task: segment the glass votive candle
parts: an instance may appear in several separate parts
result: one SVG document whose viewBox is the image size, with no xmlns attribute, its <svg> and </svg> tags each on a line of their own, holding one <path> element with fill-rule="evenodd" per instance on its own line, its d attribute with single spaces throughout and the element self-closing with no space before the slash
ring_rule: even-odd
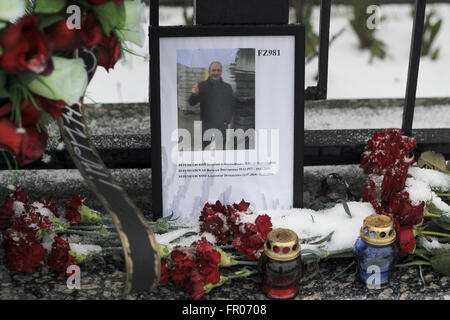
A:
<svg viewBox="0 0 450 320">
<path fill-rule="evenodd" d="M 299 291 L 299 284 L 300 280 L 303 275 L 303 267 L 300 253 L 301 251 L 297 234 L 292 230 L 281 228 L 272 230 L 268 235 L 264 247 L 264 251 L 259 261 L 259 270 L 262 277 L 262 290 L 267 297 L 274 299 L 290 299 L 295 297 Z"/>
<path fill-rule="evenodd" d="M 398 253 L 398 248 L 396 242 L 396 233 L 394 229 L 392 218 L 384 215 L 374 214 L 365 218 L 362 226 L 360 230 L 360 234 L 353 248 L 354 258 L 357 265 L 357 277 L 370 288 L 380 288 L 388 283 L 391 275 L 391 270 L 397 261 Z"/>
</svg>

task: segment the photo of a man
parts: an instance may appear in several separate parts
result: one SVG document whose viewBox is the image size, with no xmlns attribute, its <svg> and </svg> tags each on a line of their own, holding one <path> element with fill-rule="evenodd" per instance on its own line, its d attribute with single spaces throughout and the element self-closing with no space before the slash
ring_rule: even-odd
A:
<svg viewBox="0 0 450 320">
<path fill-rule="evenodd" d="M 255 127 L 255 48 L 226 48 L 224 49 L 209 49 L 177 50 L 178 127 L 180 130 L 179 151 L 242 150 L 254 149 Z"/>
<path fill-rule="evenodd" d="M 193 86 L 191 95 L 189 98 L 189 104 L 192 106 L 200 102 L 200 119 L 202 122 L 202 136 L 204 136 L 206 131 L 212 129 L 216 129 L 220 131 L 220 138 L 215 136 L 216 149 L 224 149 L 226 145 L 226 129 L 232 129 L 232 124 L 235 112 L 235 101 L 233 90 L 230 84 L 223 81 L 222 76 L 222 63 L 215 61 L 210 64 L 208 70 L 209 78 Z M 211 142 L 203 141 L 203 150 Z"/>
</svg>

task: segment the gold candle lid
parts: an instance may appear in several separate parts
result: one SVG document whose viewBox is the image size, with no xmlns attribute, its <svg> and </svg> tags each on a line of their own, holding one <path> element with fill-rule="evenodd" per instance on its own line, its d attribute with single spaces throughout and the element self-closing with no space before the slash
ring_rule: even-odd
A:
<svg viewBox="0 0 450 320">
<path fill-rule="evenodd" d="M 360 230 L 360 235 L 362 239 L 371 244 L 378 245 L 387 245 L 393 243 L 396 239 L 396 231 L 395 233 L 393 222 L 391 218 L 384 215 L 374 214 L 369 216 L 364 219 L 363 225 Z"/>
<path fill-rule="evenodd" d="M 301 249 L 299 243 L 298 237 L 296 233 L 290 229 L 278 228 L 270 231 L 265 242 L 264 247 L 265 252 L 266 256 L 274 260 L 281 261 L 288 261 L 297 258 L 300 254 Z"/>
</svg>

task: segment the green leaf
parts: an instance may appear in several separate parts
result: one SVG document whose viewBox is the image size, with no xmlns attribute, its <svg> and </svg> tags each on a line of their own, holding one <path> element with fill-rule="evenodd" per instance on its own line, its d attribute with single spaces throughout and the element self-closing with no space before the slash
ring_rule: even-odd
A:
<svg viewBox="0 0 450 320">
<path fill-rule="evenodd" d="M 34 12 L 37 13 L 55 13 L 61 11 L 66 5 L 66 0 L 50 0 L 52 1 L 44 0 L 35 0 L 35 7 Z"/>
<path fill-rule="evenodd" d="M 435 151 L 426 151 L 421 154 L 417 163 L 420 168 L 427 168 L 437 170 L 442 172 L 446 172 L 446 162 L 445 158 L 442 154 L 434 152 Z"/>
<path fill-rule="evenodd" d="M 66 18 L 65 17 L 65 16 L 61 14 L 49 14 L 51 15 L 46 14 L 44 15 L 39 15 L 38 17 L 40 21 L 39 28 L 40 31 L 42 31 L 46 28 Z"/>
<path fill-rule="evenodd" d="M 445 275 L 450 276 L 450 250 L 448 250 L 443 252 L 432 257 L 430 261 L 433 268 L 435 270 Z"/>
<path fill-rule="evenodd" d="M 100 22 L 105 33 L 109 36 L 112 30 L 116 29 L 120 29 L 120 27 L 124 26 L 126 18 L 125 5 L 117 5 L 113 2 L 109 2 L 102 5 L 94 6 L 93 9 L 97 17 Z"/>
<path fill-rule="evenodd" d="M 329 241 L 334 233 L 334 231 L 332 231 L 332 232 L 328 234 L 328 235 L 321 239 L 315 242 L 309 243 L 312 245 L 314 245 L 321 244 L 321 243 Z"/>
<path fill-rule="evenodd" d="M 352 215 L 348 206 L 347 202 L 345 200 L 341 200 L 338 202 L 341 202 L 346 213 L 351 219 L 352 217 Z"/>
<path fill-rule="evenodd" d="M 443 213 L 443 211 L 437 207 L 432 201 L 428 202 L 426 208 L 427 212 L 434 214 L 437 214 L 442 215 Z"/>
<path fill-rule="evenodd" d="M 434 51 L 433 52 L 431 58 L 432 60 L 436 60 L 438 57 L 440 50 L 440 48 L 438 48 Z M 447 170 L 450 170 L 448 167 Z"/>
<path fill-rule="evenodd" d="M 439 218 L 436 218 L 431 220 L 434 226 L 444 230 L 450 231 L 450 217 L 444 214 L 441 214 Z"/>
</svg>

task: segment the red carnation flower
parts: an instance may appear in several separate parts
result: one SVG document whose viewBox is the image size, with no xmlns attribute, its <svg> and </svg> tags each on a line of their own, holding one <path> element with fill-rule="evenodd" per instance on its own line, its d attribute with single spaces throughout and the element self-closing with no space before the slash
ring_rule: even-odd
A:
<svg viewBox="0 0 450 320">
<path fill-rule="evenodd" d="M 14 208 L 14 204 L 17 200 L 17 202 L 27 203 L 28 199 L 27 195 L 24 191 L 17 189 L 6 196 L 4 204 L 0 208 L 0 229 L 6 229 L 10 227 L 12 222 L 12 218 L 13 218 L 15 214 Z"/>
<path fill-rule="evenodd" d="M 37 201 L 42 204 L 44 208 L 45 208 L 51 211 L 55 217 L 59 217 L 59 212 L 58 214 L 55 204 L 56 206 L 56 202 L 51 199 L 41 199 Z"/>
<path fill-rule="evenodd" d="M 360 167 L 363 168 L 365 173 L 368 174 L 375 173 L 373 174 L 383 175 L 389 168 L 398 166 L 400 162 L 405 162 L 405 158 L 409 155 L 409 153 L 416 145 L 416 140 L 407 136 L 403 136 L 403 132 L 397 129 L 385 129 L 374 134 L 368 142 L 363 150 L 363 155 Z"/>
<path fill-rule="evenodd" d="M 105 36 L 103 37 L 101 42 L 97 46 L 99 51 L 98 52 L 99 56 L 98 65 L 103 66 L 108 72 L 110 68 L 113 69 L 116 63 L 120 59 L 121 51 L 120 44 L 115 34 L 110 35 L 109 37 Z"/>
<path fill-rule="evenodd" d="M 11 239 L 22 238 L 29 242 L 33 242 L 38 240 L 38 232 L 41 230 L 51 230 L 53 226 L 48 217 L 42 215 L 38 212 L 36 212 L 34 207 L 28 204 L 25 205 L 25 210 L 20 216 L 14 217 L 11 221 L 11 227 L 7 231 L 8 237 Z"/>
<path fill-rule="evenodd" d="M 241 226 L 241 233 L 234 238 L 233 242 L 233 246 L 239 251 L 245 253 L 245 257 L 249 260 L 255 260 L 259 259 L 261 255 L 264 250 L 264 244 L 266 237 L 260 232 L 255 224 L 250 223 L 246 223 Z"/>
<path fill-rule="evenodd" d="M 9 240 L 5 245 L 6 260 L 8 267 L 8 269 L 12 271 L 25 272 L 32 274 L 43 262 L 46 251 L 40 243 L 36 242 L 29 244 L 22 244 Z"/>
<path fill-rule="evenodd" d="M 75 263 L 75 258 L 69 253 L 70 249 L 70 245 L 68 241 L 58 237 L 55 237 L 52 245 L 52 249 L 48 257 L 48 264 L 52 270 L 58 272 L 61 277 L 65 277 L 66 275 L 67 268 Z"/>
<path fill-rule="evenodd" d="M 400 226 L 397 230 L 397 239 L 399 247 L 399 256 L 401 257 L 406 255 L 412 251 L 415 248 L 416 244 L 415 236 L 413 230 L 414 229 L 410 226 Z"/>
<path fill-rule="evenodd" d="M 211 205 L 211 207 L 217 214 L 217 212 L 224 213 L 225 215 L 226 211 L 226 207 L 223 205 L 221 203 L 218 199 L 215 204 Z"/>
<path fill-rule="evenodd" d="M 200 233 L 208 232 L 212 234 L 216 237 L 217 243 L 221 245 L 226 245 L 230 237 L 229 232 L 227 225 L 227 220 L 224 215 L 220 213 L 216 213 L 215 215 L 207 217 L 201 222 L 200 227 Z"/>
<path fill-rule="evenodd" d="M 15 155 L 20 165 L 24 165 L 32 162 L 42 155 L 47 145 L 48 134 L 42 129 L 40 131 L 34 126 L 24 127 L 25 133 L 19 133 L 17 131 L 18 127 L 10 120 L 4 117 L 0 119 L 0 148 L 3 148 L 9 151 Z"/>
<path fill-rule="evenodd" d="M 189 276 L 191 272 L 195 269 L 194 255 L 192 253 L 190 248 L 175 247 L 171 254 L 171 258 L 173 263 L 173 266 L 171 272 L 171 278 L 174 283 L 180 286 L 185 286 L 189 280 Z"/>
<path fill-rule="evenodd" d="M 227 208 L 227 214 L 226 216 L 228 225 L 233 236 L 239 234 L 239 228 L 241 223 L 241 219 L 239 214 L 237 213 L 237 209 L 233 206 L 228 205 Z"/>
<path fill-rule="evenodd" d="M 214 246 L 203 237 L 198 241 L 191 244 L 191 247 L 196 247 L 196 266 L 200 273 L 203 277 L 203 281 L 205 284 L 210 283 L 216 284 L 220 279 L 219 267 L 218 266 L 221 260 L 221 256 L 219 252 L 215 250 Z"/>
<path fill-rule="evenodd" d="M 212 234 L 216 237 L 218 244 L 223 245 L 227 244 L 229 240 L 231 235 L 231 231 L 228 224 L 228 217 L 229 213 L 226 207 L 221 204 L 219 200 L 214 204 L 206 203 L 204 207 L 201 212 L 199 219 L 200 223 L 200 233 L 208 232 Z"/>
<path fill-rule="evenodd" d="M 409 197 L 409 192 L 402 192 L 404 193 L 399 193 L 394 196 L 389 203 L 389 207 L 390 211 L 396 220 L 397 220 L 403 225 L 410 225 L 410 226 L 418 224 L 422 222 L 424 216 L 424 212 L 425 202 L 421 201 L 418 205 L 413 205 Z"/>
<path fill-rule="evenodd" d="M 3 53 L 0 57 L 0 67 L 10 74 L 19 74 L 27 72 L 32 72 L 37 74 L 48 75 L 52 72 L 53 68 L 51 57 L 53 49 L 53 45 L 49 37 L 38 30 L 39 20 L 34 16 L 30 15 L 26 15 L 16 23 L 4 30 L 0 37 L 0 45 L 3 49 Z"/>
<path fill-rule="evenodd" d="M 243 211 L 247 211 L 249 207 L 250 203 L 249 202 L 245 202 L 243 198 L 239 204 L 234 203 L 233 206 L 236 210 L 243 212 Z"/>
<path fill-rule="evenodd" d="M 207 202 L 201 212 L 199 219 L 200 221 L 204 221 L 207 218 L 216 214 L 216 211 L 212 209 L 212 205 L 208 203 Z"/>
<path fill-rule="evenodd" d="M 169 279 L 169 270 L 167 266 L 168 260 L 166 259 L 161 259 L 161 265 L 160 282 L 158 283 L 162 284 L 167 283 Z"/>
<path fill-rule="evenodd" d="M 79 211 L 82 206 L 83 206 L 85 199 L 82 199 L 80 195 L 72 195 L 72 198 L 69 200 L 65 200 L 63 201 L 65 206 L 66 212 L 65 218 L 69 221 L 70 225 L 78 225 L 81 221 L 81 215 Z"/>
<path fill-rule="evenodd" d="M 392 168 L 389 170 L 387 170 L 383 177 L 381 188 L 381 201 L 388 201 L 397 193 L 403 190 L 405 186 L 409 164 L 407 162 L 406 164 L 402 164 L 397 167 Z"/>
<path fill-rule="evenodd" d="M 272 230 L 272 226 L 271 219 L 268 215 L 264 214 L 265 215 L 260 215 L 256 218 L 255 223 L 258 229 L 259 233 L 261 233 L 261 234 L 264 239 L 267 238 L 268 233 Z"/>
<path fill-rule="evenodd" d="M 379 176 L 372 174 L 367 177 L 363 192 L 363 201 L 368 202 L 377 201 L 381 199 L 381 188 L 377 186 L 376 181 L 379 180 Z"/>
<path fill-rule="evenodd" d="M 186 282 L 185 286 L 187 290 L 190 294 L 192 298 L 192 299 L 197 300 L 199 299 L 206 293 L 204 288 L 204 284 L 202 276 L 199 271 L 194 269 L 189 275 Z"/>
</svg>

